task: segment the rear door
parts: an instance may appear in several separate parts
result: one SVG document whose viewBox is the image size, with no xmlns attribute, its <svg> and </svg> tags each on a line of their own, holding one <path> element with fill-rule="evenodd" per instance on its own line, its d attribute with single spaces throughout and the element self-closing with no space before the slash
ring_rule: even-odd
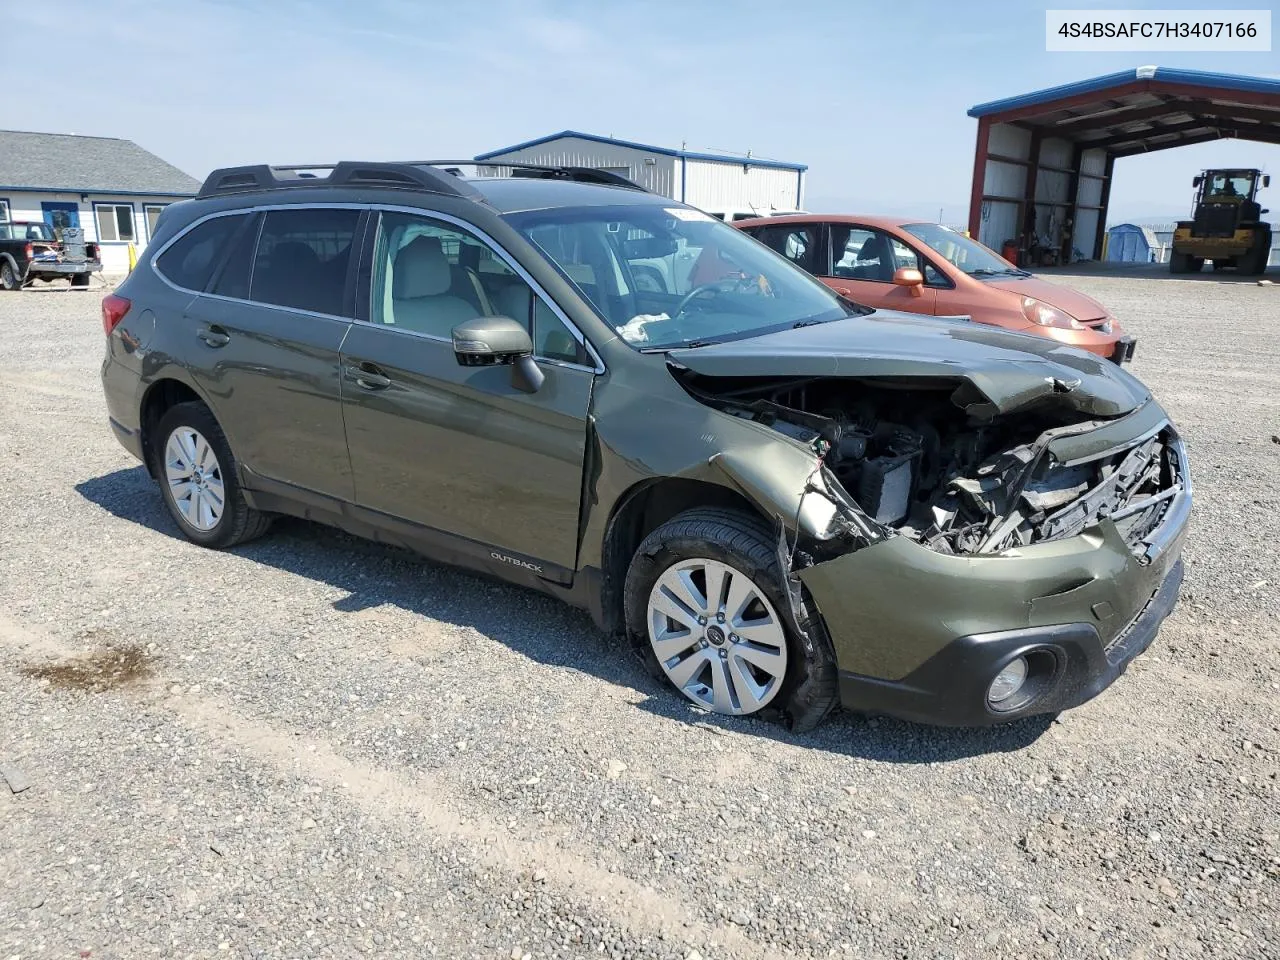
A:
<svg viewBox="0 0 1280 960">
<path fill-rule="evenodd" d="M 195 298 L 187 308 L 186 328 L 192 340 L 187 355 L 193 375 L 210 401 L 241 465 L 251 471 L 250 486 L 271 489 L 270 481 L 293 487 L 292 496 L 304 490 L 350 501 L 354 494 L 342 419 L 339 350 L 351 324 L 354 267 L 364 213 L 353 207 L 296 207 L 263 211 L 242 219 L 205 292 Z"/>
<path fill-rule="evenodd" d="M 915 251 L 902 240 L 883 230 L 857 224 L 834 222 L 829 225 L 831 265 L 823 280 L 831 288 L 857 302 L 879 309 L 888 309 L 933 315 L 936 304 L 936 288 L 932 286 L 917 287 L 918 295 L 909 288 L 895 285 L 892 280 L 896 270 L 904 266 L 923 270 L 924 265 Z"/>
<path fill-rule="evenodd" d="M 355 475 L 356 501 L 362 508 L 415 524 L 417 536 L 486 561 L 514 563 L 555 581 L 568 582 L 576 565 L 588 413 L 597 366 L 577 332 L 505 254 L 468 226 L 451 218 L 385 211 L 377 230 L 371 266 L 369 320 L 354 324 L 342 350 L 347 439 Z M 495 314 L 510 316 L 528 325 L 545 382 L 535 394 L 513 387 L 510 366 L 460 366 L 452 350 L 451 329 L 468 318 Z"/>
</svg>

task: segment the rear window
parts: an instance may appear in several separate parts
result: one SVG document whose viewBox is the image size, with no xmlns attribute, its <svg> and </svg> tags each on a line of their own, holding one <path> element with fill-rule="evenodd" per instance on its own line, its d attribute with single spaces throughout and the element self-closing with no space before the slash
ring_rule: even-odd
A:
<svg viewBox="0 0 1280 960">
<path fill-rule="evenodd" d="M 360 211 L 351 209 L 302 208 L 269 212 L 265 218 L 253 263 L 250 298 L 256 301 L 332 315 L 345 316 L 343 296 Z"/>
<path fill-rule="evenodd" d="M 184 235 L 169 247 L 157 260 L 156 267 L 162 275 L 177 286 L 194 291 L 203 291 L 220 260 L 227 244 L 246 218 L 245 214 L 238 214 L 213 218 L 199 225 Z"/>
</svg>

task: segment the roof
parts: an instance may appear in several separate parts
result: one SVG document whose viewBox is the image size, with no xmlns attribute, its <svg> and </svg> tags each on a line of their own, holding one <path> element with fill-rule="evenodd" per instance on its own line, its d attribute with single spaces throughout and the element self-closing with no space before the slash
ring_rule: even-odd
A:
<svg viewBox="0 0 1280 960">
<path fill-rule="evenodd" d="M 649 205 L 684 206 L 665 197 L 624 187 L 583 183 L 563 180 L 551 180 L 524 178 L 469 178 L 467 182 L 478 190 L 489 204 L 503 214 L 553 208 L 617 205 Z"/>
<path fill-rule="evenodd" d="M 854 224 L 889 230 L 900 229 L 907 225 L 931 222 L 924 218 L 881 215 L 848 214 L 844 213 L 832 214 L 806 213 L 808 214 L 783 214 L 735 221 L 733 225 L 740 228 L 757 226 L 816 223 L 831 223 Z"/>
<path fill-rule="evenodd" d="M 200 182 L 131 141 L 113 138 L 46 133 L 0 130 L 0 189 L 45 192 L 77 192 L 134 195 L 193 196 Z"/>
<path fill-rule="evenodd" d="M 1040 130 L 1043 136 L 1066 139 L 1087 148 L 1101 148 L 1118 157 L 1222 138 L 1235 138 L 1280 144 L 1280 80 L 1192 70 L 1146 66 L 978 105 L 968 110 L 968 116 Z"/>
<path fill-rule="evenodd" d="M 768 168 L 793 170 L 799 172 L 807 170 L 807 165 L 803 164 L 755 157 L 705 153 L 662 147 L 570 130 L 560 132 L 474 156 L 475 161 L 492 160 L 517 151 L 567 138 L 575 138 L 598 143 L 614 145 L 672 157 L 747 165 Z"/>
</svg>

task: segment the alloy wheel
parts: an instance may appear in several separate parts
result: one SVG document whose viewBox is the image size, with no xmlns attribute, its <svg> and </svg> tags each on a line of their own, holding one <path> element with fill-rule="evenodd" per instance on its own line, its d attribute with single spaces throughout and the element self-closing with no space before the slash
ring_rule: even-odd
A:
<svg viewBox="0 0 1280 960">
<path fill-rule="evenodd" d="M 165 447 L 165 478 L 174 502 L 184 521 L 197 531 L 206 532 L 213 530 L 221 520 L 225 506 L 225 491 L 221 467 L 211 446 L 200 432 L 190 427 L 180 426 L 171 433 Z"/>
<path fill-rule="evenodd" d="M 699 558 L 677 561 L 659 576 L 649 595 L 647 625 L 652 650 L 666 675 L 684 695 L 700 706 L 720 714 L 741 715 L 758 712 L 776 696 L 786 676 L 788 650 L 784 626 L 773 604 L 745 573 L 724 562 Z"/>
</svg>

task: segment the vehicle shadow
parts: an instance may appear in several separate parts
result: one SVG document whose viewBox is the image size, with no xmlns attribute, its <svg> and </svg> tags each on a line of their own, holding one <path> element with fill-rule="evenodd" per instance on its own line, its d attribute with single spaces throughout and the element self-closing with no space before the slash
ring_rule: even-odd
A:
<svg viewBox="0 0 1280 960">
<path fill-rule="evenodd" d="M 1037 717 L 992 728 L 958 729 L 933 728 L 885 718 L 869 718 L 845 712 L 834 713 L 814 732 L 796 736 L 770 721 L 726 718 L 698 710 L 650 674 L 639 658 L 618 641 L 601 634 L 586 613 L 537 592 L 425 559 L 407 550 L 368 541 L 307 521 L 281 517 L 265 537 L 232 550 L 241 557 L 336 587 L 347 594 L 333 604 L 335 610 L 353 612 L 390 604 L 419 616 L 471 628 L 540 663 L 589 673 L 607 682 L 632 688 L 645 695 L 637 707 L 654 715 L 724 733 L 737 732 L 869 760 L 911 764 L 947 762 L 990 753 L 1014 751 L 1030 745 L 1050 727 L 1053 717 Z M 182 539 L 152 480 L 140 465 L 84 481 L 74 487 L 81 496 L 115 516 L 177 539 Z"/>
</svg>

